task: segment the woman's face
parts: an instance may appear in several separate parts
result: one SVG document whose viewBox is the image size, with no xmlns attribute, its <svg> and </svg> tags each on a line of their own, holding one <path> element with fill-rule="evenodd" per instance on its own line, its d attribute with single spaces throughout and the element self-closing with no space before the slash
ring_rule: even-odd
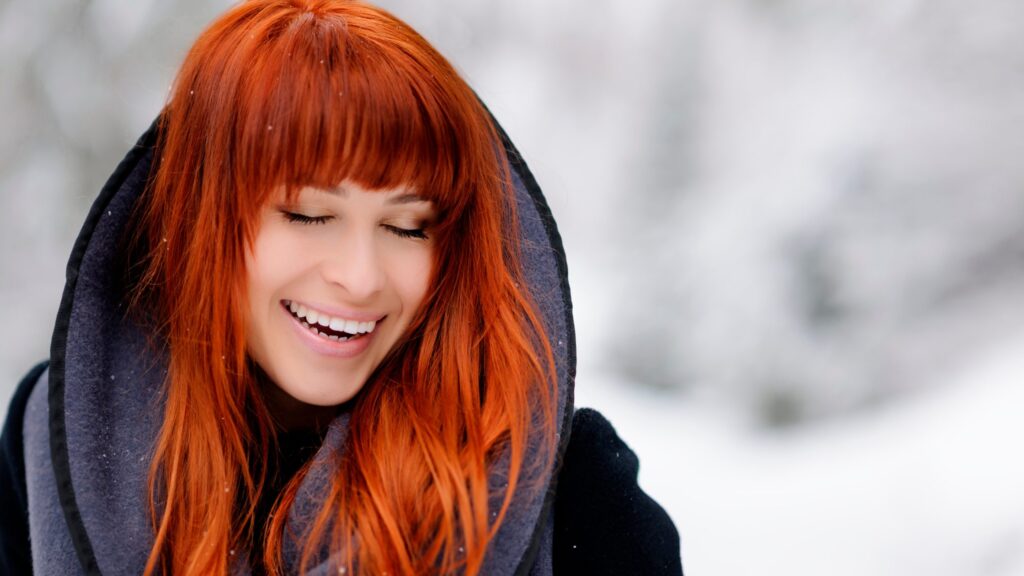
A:
<svg viewBox="0 0 1024 576">
<path fill-rule="evenodd" d="M 282 189 L 264 205 L 253 245 L 246 259 L 248 288 L 247 351 L 279 388 L 298 401 L 319 406 L 338 405 L 354 397 L 406 329 L 427 292 L 433 264 L 433 244 L 428 227 L 435 215 L 432 204 L 404 188 L 370 191 L 348 181 L 331 190 L 304 188 L 292 203 L 286 203 Z"/>
</svg>

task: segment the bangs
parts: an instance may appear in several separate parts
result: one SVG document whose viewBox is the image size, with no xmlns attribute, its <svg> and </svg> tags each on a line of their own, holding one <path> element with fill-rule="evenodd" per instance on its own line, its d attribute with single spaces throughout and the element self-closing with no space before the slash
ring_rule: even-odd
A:
<svg viewBox="0 0 1024 576">
<path fill-rule="evenodd" d="M 434 203 L 440 214 L 458 207 L 478 170 L 473 168 L 487 150 L 493 163 L 495 146 L 478 121 L 487 114 L 442 55 L 419 48 L 426 41 L 403 41 L 418 34 L 395 18 L 392 25 L 382 28 L 379 18 L 370 20 L 360 13 L 345 14 L 343 7 L 301 10 L 286 2 L 272 7 L 249 8 L 243 3 L 207 44 L 206 71 L 197 71 L 191 82 L 200 85 L 208 83 L 205 120 L 207 147 L 223 147 L 224 154 L 217 154 L 226 169 L 220 176 L 231 178 L 230 187 L 260 205 L 271 191 L 283 187 L 290 198 L 302 187 L 332 188 L 349 179 L 368 189 L 389 189 L 404 185 Z"/>
</svg>

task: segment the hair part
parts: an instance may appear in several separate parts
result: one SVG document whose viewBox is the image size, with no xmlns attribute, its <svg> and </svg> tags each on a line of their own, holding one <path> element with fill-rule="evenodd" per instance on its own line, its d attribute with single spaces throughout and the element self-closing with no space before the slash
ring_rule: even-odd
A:
<svg viewBox="0 0 1024 576">
<path fill-rule="evenodd" d="M 526 489 L 554 460 L 555 362 L 538 312 L 523 285 L 510 169 L 491 117 L 450 64 L 411 28 L 383 10 L 350 0 L 249 0 L 226 12 L 199 37 L 182 65 L 160 123 L 154 178 L 141 203 L 143 243 L 150 247 L 137 293 L 151 295 L 169 351 L 165 413 L 150 471 L 154 542 L 145 573 L 226 574 L 238 560 L 229 553 L 252 536 L 265 539 L 265 563 L 271 574 L 284 572 L 282 550 L 290 537 L 300 539 L 302 572 L 317 559 L 323 539 L 344 552 L 348 566 L 373 573 L 478 572 L 515 492 Z M 265 458 L 275 446 L 274 425 L 247 361 L 245 334 L 245 255 L 257 231 L 258 212 L 273 191 L 283 186 L 290 195 L 305 186 L 328 188 L 348 179 L 370 189 L 410 186 L 436 206 L 436 270 L 431 290 L 409 330 L 355 399 L 347 448 L 339 473 L 306 535 L 284 533 L 301 472 L 280 495 L 266 534 L 251 535 L 256 503 L 266 485 Z M 501 455 L 509 456 L 509 480 L 497 518 L 489 513 L 488 467 Z M 523 461 L 533 437 L 541 437 L 539 462 Z"/>
</svg>

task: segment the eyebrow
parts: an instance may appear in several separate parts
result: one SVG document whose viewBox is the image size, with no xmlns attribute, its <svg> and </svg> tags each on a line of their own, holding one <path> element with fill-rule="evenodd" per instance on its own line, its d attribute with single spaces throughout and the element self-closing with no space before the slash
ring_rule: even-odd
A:
<svg viewBox="0 0 1024 576">
<path fill-rule="evenodd" d="M 422 202 L 427 203 L 430 201 L 415 193 L 406 193 L 396 196 L 392 196 L 387 200 L 387 204 L 406 204 Z"/>
</svg>

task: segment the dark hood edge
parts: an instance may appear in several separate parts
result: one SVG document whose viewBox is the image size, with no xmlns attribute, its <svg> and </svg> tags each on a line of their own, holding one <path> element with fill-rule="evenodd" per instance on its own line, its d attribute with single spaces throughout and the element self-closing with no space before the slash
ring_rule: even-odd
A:
<svg viewBox="0 0 1024 576">
<path fill-rule="evenodd" d="M 65 365 L 68 333 L 80 267 L 96 227 L 108 205 L 147 151 L 155 146 L 159 117 L 151 125 L 119 164 L 105 184 L 94 202 L 76 239 L 66 269 L 66 280 L 51 342 L 48 396 L 50 453 L 61 506 L 77 556 L 85 573 L 90 576 L 101 575 L 93 547 L 80 512 L 72 483 L 65 420 Z"/>
<path fill-rule="evenodd" d="M 504 129 L 481 100 L 481 104 L 487 111 L 500 137 L 512 169 L 518 173 L 539 214 L 550 244 L 555 250 L 555 262 L 558 269 L 560 288 L 564 302 L 564 319 L 566 331 L 567 358 L 565 390 L 565 404 L 561 421 L 558 428 L 559 441 L 553 467 L 541 511 L 527 550 L 515 572 L 516 576 L 528 575 L 538 555 L 543 538 L 545 525 L 549 521 L 554 502 L 558 477 L 569 441 L 574 407 L 574 384 L 576 373 L 576 343 L 572 301 L 568 277 L 568 267 L 564 246 L 553 215 L 536 179 Z"/>
</svg>

